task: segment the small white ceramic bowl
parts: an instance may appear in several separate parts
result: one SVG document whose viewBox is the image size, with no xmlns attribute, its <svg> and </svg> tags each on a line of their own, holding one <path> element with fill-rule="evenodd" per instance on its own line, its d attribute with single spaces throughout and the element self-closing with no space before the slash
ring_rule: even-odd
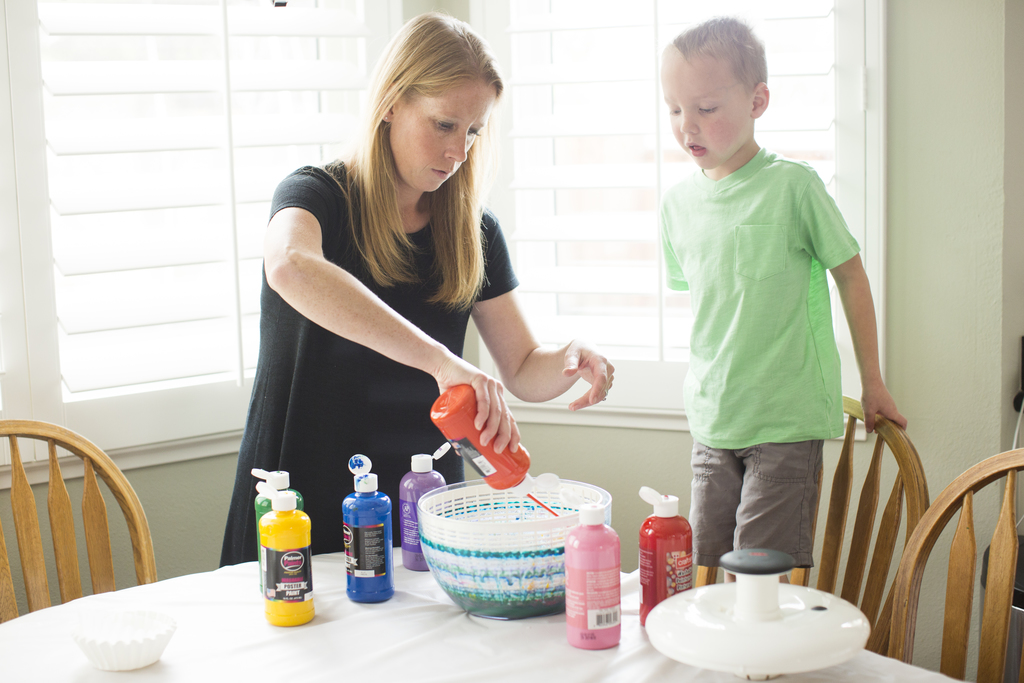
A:
<svg viewBox="0 0 1024 683">
<path fill-rule="evenodd" d="M 73 639 L 96 668 L 108 671 L 123 671 L 141 668 L 156 662 L 160 657 L 176 628 L 176 621 L 167 615 L 150 611 L 120 611 L 109 609 L 85 609 L 80 611 L 80 624 L 72 634 Z"/>
</svg>

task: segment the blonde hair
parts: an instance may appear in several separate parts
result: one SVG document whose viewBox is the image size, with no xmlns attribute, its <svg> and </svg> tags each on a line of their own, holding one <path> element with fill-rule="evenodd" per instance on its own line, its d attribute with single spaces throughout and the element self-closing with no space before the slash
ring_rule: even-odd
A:
<svg viewBox="0 0 1024 683">
<path fill-rule="evenodd" d="M 393 105 L 403 97 L 436 97 L 469 81 L 479 80 L 494 87 L 499 99 L 504 87 L 495 59 L 487 43 L 463 22 L 442 13 L 427 13 L 408 21 L 389 43 L 372 76 L 367 113 L 348 167 L 343 169 L 340 161 L 326 166 L 348 193 L 349 215 L 355 242 L 369 275 L 380 287 L 417 282 L 413 261 L 415 247 L 404 231 L 397 201 L 397 175 L 390 143 L 390 125 L 382 121 Z M 463 311 L 474 303 L 484 281 L 484 258 L 480 229 L 485 191 L 494 173 L 495 118 L 494 113 L 457 172 L 430 195 L 432 240 L 436 254 L 430 280 L 438 287 L 428 301 Z"/>
<path fill-rule="evenodd" d="M 768 76 L 764 44 L 754 33 L 751 27 L 740 19 L 729 17 L 715 17 L 682 32 L 671 43 L 689 62 L 695 58 L 704 57 L 726 61 L 730 64 L 737 79 L 752 90 L 760 83 L 767 83 Z"/>
</svg>

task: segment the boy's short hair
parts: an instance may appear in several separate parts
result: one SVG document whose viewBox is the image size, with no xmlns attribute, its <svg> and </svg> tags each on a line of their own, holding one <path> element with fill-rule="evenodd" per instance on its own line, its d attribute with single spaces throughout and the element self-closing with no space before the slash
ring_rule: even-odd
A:
<svg viewBox="0 0 1024 683">
<path fill-rule="evenodd" d="M 751 90 L 760 83 L 767 83 L 767 68 L 764 43 L 755 35 L 751 27 L 741 20 L 733 17 L 715 17 L 685 30 L 672 41 L 673 45 L 682 55 L 688 61 L 698 57 L 707 57 L 728 61 L 732 66 L 735 76 Z"/>
</svg>

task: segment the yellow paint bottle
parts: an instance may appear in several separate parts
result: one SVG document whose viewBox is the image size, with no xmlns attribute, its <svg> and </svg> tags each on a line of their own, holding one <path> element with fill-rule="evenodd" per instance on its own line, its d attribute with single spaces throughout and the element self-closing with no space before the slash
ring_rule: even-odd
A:
<svg viewBox="0 0 1024 683">
<path fill-rule="evenodd" d="M 296 495 L 288 491 L 277 491 L 260 481 L 256 489 L 272 499 L 272 511 L 265 514 L 260 520 L 260 563 L 264 589 L 265 616 L 271 624 L 279 626 L 294 626 L 307 623 L 314 618 L 313 591 L 310 548 L 311 532 L 311 522 L 308 514 L 296 509 Z"/>
</svg>

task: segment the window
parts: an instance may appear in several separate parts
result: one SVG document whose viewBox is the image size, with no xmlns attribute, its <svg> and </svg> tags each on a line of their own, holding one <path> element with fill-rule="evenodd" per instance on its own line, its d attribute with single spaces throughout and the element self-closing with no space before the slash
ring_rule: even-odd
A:
<svg viewBox="0 0 1024 683">
<path fill-rule="evenodd" d="M 682 29 L 716 14 L 734 14 L 748 19 L 767 46 L 771 105 L 756 127 L 759 145 L 812 164 L 833 194 L 862 247 L 881 323 L 882 221 L 882 9 L 880 3 L 862 0 L 753 0 L 713 3 L 672 0 L 510 0 L 472 3 L 473 21 L 493 44 L 509 85 L 503 113 L 503 167 L 490 201 L 510 239 L 527 317 L 542 343 L 563 344 L 577 336 L 597 342 L 616 365 L 616 390 L 599 409 L 576 414 L 513 402 L 518 420 L 686 428 L 681 387 L 687 364 L 691 317 L 687 293 L 669 292 L 665 286 L 658 234 L 658 209 L 662 193 L 695 169 L 671 135 L 659 80 L 661 51 Z M 841 307 L 836 296 L 832 305 L 844 364 L 844 391 L 859 396 L 858 377 Z M 581 392 L 576 391 L 550 403 L 561 407 Z"/>
<path fill-rule="evenodd" d="M 239 432 L 243 424 L 257 356 L 262 237 L 275 184 L 296 167 L 336 158 L 363 100 L 369 72 L 391 34 L 402 24 L 398 0 L 291 0 L 282 8 L 267 0 L 164 0 L 7 2 L 4 58 L 8 60 L 11 100 L 0 102 L 0 116 L 8 117 L 4 172 L 0 247 L 0 410 L 4 417 L 31 417 L 65 424 L 111 450 Z"/>
</svg>

